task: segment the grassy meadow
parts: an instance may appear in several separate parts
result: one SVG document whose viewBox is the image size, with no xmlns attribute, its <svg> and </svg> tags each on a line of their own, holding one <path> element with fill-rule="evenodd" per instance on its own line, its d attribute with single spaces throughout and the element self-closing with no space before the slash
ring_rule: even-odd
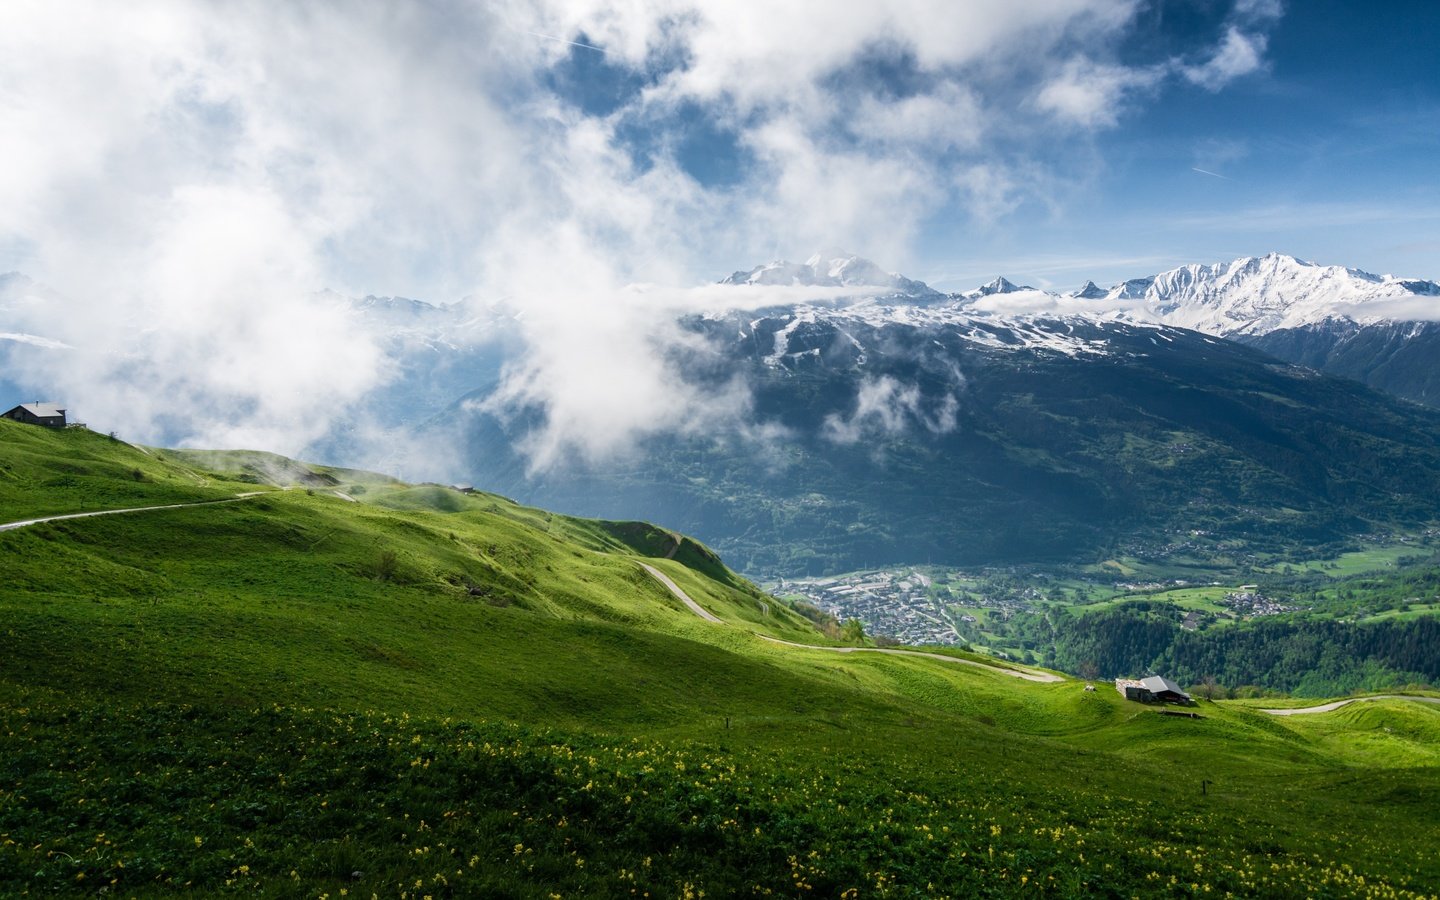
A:
<svg viewBox="0 0 1440 900">
<path fill-rule="evenodd" d="M 728 571 L 704 546 L 656 526 L 583 520 L 517 506 L 503 498 L 242 454 L 143 450 L 77 429 L 51 432 L 0 421 L 0 521 L 90 509 L 260 494 L 232 503 L 61 521 L 0 533 L 0 896 L 232 894 L 267 897 L 1180 896 L 1434 896 L 1440 873 L 1440 707 L 1403 700 L 1374 701 L 1319 715 L 1275 718 L 1244 702 L 1201 703 L 1198 719 L 1169 716 L 1071 680 L 1045 685 L 938 660 L 795 649 L 759 637 L 829 644 L 806 620 Z M 638 566 L 656 565 L 726 624 L 702 622 Z"/>
</svg>

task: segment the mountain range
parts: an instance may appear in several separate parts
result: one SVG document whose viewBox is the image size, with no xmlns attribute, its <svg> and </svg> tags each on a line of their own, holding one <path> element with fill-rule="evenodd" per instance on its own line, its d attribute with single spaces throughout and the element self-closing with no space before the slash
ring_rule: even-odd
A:
<svg viewBox="0 0 1440 900">
<path fill-rule="evenodd" d="M 978 290 L 951 297 L 986 311 L 1020 310 L 1173 325 L 1246 343 L 1287 361 L 1357 380 L 1388 393 L 1431 406 L 1440 404 L 1440 368 L 1435 365 L 1440 348 L 1440 286 L 1432 281 L 1375 275 L 1356 269 L 1312 264 L 1279 253 L 1211 265 L 1188 265 L 1154 276 L 1129 280 L 1102 291 L 1091 281 L 1077 291 L 1060 294 L 1015 287 L 1002 278 Z M 1000 302 L 984 300 L 998 294 L 1006 295 Z"/>
<path fill-rule="evenodd" d="M 1109 554 L 1275 554 L 1298 545 L 1333 542 L 1375 529 L 1428 524 L 1440 499 L 1440 414 L 1246 346 L 1279 337 L 1396 327 L 1386 314 L 1420 315 L 1440 299 L 1436 285 L 1320 267 L 1274 255 L 1217 266 L 1191 267 L 1114 286 L 1058 295 L 998 279 L 974 291 L 946 294 L 849 256 L 761 266 L 727 277 L 736 301 L 682 319 L 687 339 L 671 348 L 671 362 L 686 383 L 703 389 L 743 382 L 750 395 L 750 418 L 743 427 L 651 435 L 624 461 L 577 463 L 537 473 L 519 449 L 546 422 L 543 404 L 495 408 L 491 386 L 481 386 L 445 425 L 463 434 L 461 458 L 475 482 L 538 503 L 591 514 L 651 517 L 700 534 L 745 572 L 776 574 L 826 573 L 874 565 L 924 562 L 966 564 L 1097 558 Z M 785 285 L 826 289 L 815 300 L 757 308 L 744 292 Z"/>
<path fill-rule="evenodd" d="M 396 362 L 393 379 L 365 400 L 369 415 L 422 441 L 434 470 L 406 475 L 469 482 L 522 500 L 587 515 L 654 520 L 696 534 L 749 573 L 823 573 L 885 563 L 996 563 L 1097 558 L 1111 553 L 1274 554 L 1384 529 L 1428 526 L 1440 501 L 1440 414 L 1421 405 L 1440 399 L 1440 285 L 1320 265 L 1278 254 L 1182 268 L 1113 285 L 1056 293 L 997 279 L 971 291 L 946 293 L 852 255 L 820 254 L 803 263 L 775 262 L 731 274 L 650 344 L 674 373 L 678 391 L 743 394 L 740 416 L 702 428 L 656 429 L 622 453 L 537 467 L 526 449 L 550 423 L 545 399 L 500 390 L 526 352 L 518 320 L 503 307 L 471 299 L 445 306 L 389 296 L 345 301 Z M 12 273 L 0 286 L 0 344 L 36 352 L 68 352 L 36 310 L 63 304 L 51 291 Z M 390 461 L 343 425 L 310 452 L 323 458 L 379 465 Z"/>
</svg>

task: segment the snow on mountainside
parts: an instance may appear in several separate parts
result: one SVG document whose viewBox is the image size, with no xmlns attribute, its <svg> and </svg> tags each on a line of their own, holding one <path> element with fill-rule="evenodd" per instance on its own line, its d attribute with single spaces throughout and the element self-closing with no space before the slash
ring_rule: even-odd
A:
<svg viewBox="0 0 1440 900">
<path fill-rule="evenodd" d="M 794 368 L 819 354 L 815 334 L 837 334 L 852 346 L 858 363 L 868 352 L 858 335 L 876 335 L 888 327 L 923 330 L 944 329 L 977 349 L 995 351 L 1034 349 L 1069 356 L 1104 356 L 1110 351 L 1103 334 L 1084 326 L 1098 319 L 1118 326 L 1165 330 L 1162 323 L 1110 314 L 1092 317 L 1084 301 L 1062 298 L 1000 277 L 968 293 L 943 295 L 921 282 L 886 272 L 863 258 L 818 254 L 803 264 L 780 261 L 731 275 L 720 283 L 738 286 L 804 286 L 845 288 L 839 297 L 767 308 L 747 314 L 733 308 L 715 309 L 701 317 L 711 321 L 733 321 L 741 342 L 764 343 L 763 361 L 771 367 Z"/>
<path fill-rule="evenodd" d="M 1440 287 L 1433 282 L 1400 279 L 1337 266 L 1321 266 L 1276 253 L 1211 265 L 1190 264 L 1150 278 L 1128 281 L 1111 289 L 1099 303 L 1140 300 L 1144 313 L 1155 321 L 1221 336 L 1262 334 L 1281 329 L 1317 324 L 1328 319 L 1347 319 L 1361 323 L 1440 318 Z"/>
<path fill-rule="evenodd" d="M 722 280 L 722 284 L 739 285 L 834 287 L 839 288 L 879 288 L 877 295 L 902 297 L 915 301 L 932 301 L 945 299 L 944 295 L 925 284 L 894 273 L 886 272 L 874 263 L 857 256 L 832 252 L 816 254 L 804 263 L 776 261 L 745 271 L 738 271 Z"/>
<path fill-rule="evenodd" d="M 1340 266 L 1321 266 L 1276 253 L 1210 265 L 1191 264 L 1156 275 L 1124 281 L 1105 291 L 1088 281 L 1080 290 L 1061 295 L 1029 288 L 994 289 L 997 284 L 1009 285 L 1003 278 L 976 290 L 951 295 L 953 300 L 972 309 L 998 315 L 1055 316 L 1079 315 L 1096 320 L 1119 320 L 1179 327 L 1223 337 L 1253 337 L 1278 330 L 1305 327 L 1332 320 L 1350 321 L 1363 325 L 1383 322 L 1440 320 L 1440 286 L 1433 282 L 1376 275 Z"/>
<path fill-rule="evenodd" d="M 953 323 L 987 319 L 1013 323 L 1076 318 L 1184 328 L 1224 337 L 1253 336 L 1335 320 L 1366 324 L 1402 321 L 1440 321 L 1440 287 L 1435 282 L 1376 275 L 1340 266 L 1322 266 L 1277 253 L 1209 265 L 1191 264 L 1156 275 L 1128 280 L 1105 290 L 1090 281 L 1077 291 L 1061 294 L 1015 284 L 1001 276 L 976 289 L 940 297 L 928 285 L 883 270 L 863 258 L 816 256 L 804 264 L 776 262 L 728 277 L 721 283 L 736 285 L 800 285 L 878 288 L 873 296 L 851 294 L 851 305 L 833 314 L 911 320 L 916 315 L 912 303 L 922 299 L 931 317 Z"/>
</svg>

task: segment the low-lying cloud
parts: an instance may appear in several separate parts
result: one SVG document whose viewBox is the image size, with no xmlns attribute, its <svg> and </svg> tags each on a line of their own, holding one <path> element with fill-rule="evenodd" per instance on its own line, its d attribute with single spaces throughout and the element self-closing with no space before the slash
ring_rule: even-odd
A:
<svg viewBox="0 0 1440 900">
<path fill-rule="evenodd" d="M 1110 127 L 1179 72 L 1211 89 L 1262 65 L 1265 30 L 1280 12 L 1273 2 L 1242 0 L 1217 43 L 1186 60 L 1121 61 L 1137 0 L 854 3 L 663 0 L 642 4 L 518 0 L 472 5 L 340 0 L 304 4 L 77 0 L 65 3 L 5 3 L 0 16 L 0 269 L 20 269 L 55 291 L 44 302 L 0 310 L 0 356 L 27 383 L 132 438 L 294 451 L 363 412 L 366 398 L 396 374 L 385 340 L 336 295 L 396 294 L 443 301 L 474 295 L 512 315 L 520 346 L 493 403 L 542 409 L 547 424 L 528 449 L 541 465 L 570 453 L 617 454 L 638 436 L 747 416 L 744 387 L 688 384 L 666 360 L 688 338 L 673 326 L 674 313 L 707 305 L 785 302 L 795 294 L 690 289 L 736 267 L 826 246 L 849 246 L 902 269 L 929 218 L 958 206 L 980 221 L 1000 217 L 1069 176 L 1046 131 L 1057 119 L 1086 134 Z M 905 390 L 884 384 L 837 429 L 888 427 L 885 409 L 906 408 Z"/>
<path fill-rule="evenodd" d="M 889 375 L 863 378 L 857 390 L 854 408 L 847 417 L 832 413 L 824 420 L 822 433 L 825 438 L 837 444 L 853 444 L 868 439 L 895 436 L 917 428 L 935 435 L 950 433 L 956 428 L 959 399 L 949 391 L 936 398 L 926 398 L 918 385 L 904 383 Z"/>
</svg>

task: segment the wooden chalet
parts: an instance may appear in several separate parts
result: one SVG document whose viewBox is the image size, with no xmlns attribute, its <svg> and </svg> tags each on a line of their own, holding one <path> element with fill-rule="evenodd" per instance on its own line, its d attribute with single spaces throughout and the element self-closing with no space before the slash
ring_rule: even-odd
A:
<svg viewBox="0 0 1440 900">
<path fill-rule="evenodd" d="M 53 403 L 36 401 L 19 405 L 4 413 L 3 417 L 24 423 L 49 427 L 65 427 L 67 423 L 66 410 Z"/>
</svg>

